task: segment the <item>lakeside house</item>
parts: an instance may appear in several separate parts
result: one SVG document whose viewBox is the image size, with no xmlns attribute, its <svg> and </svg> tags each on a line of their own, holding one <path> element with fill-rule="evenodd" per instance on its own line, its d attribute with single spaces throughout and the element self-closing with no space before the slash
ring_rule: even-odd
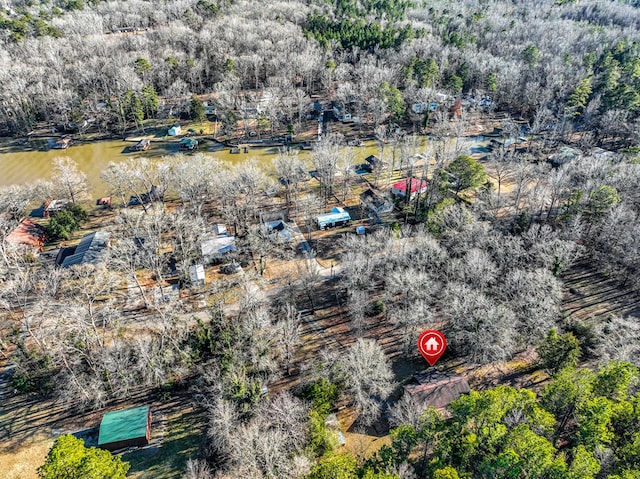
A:
<svg viewBox="0 0 640 479">
<path fill-rule="evenodd" d="M 36 253 L 42 251 L 45 238 L 44 228 L 40 225 L 36 223 L 30 218 L 24 218 L 13 231 L 8 234 L 5 239 L 6 243 L 11 245 L 16 248 L 31 253 Z"/>
<path fill-rule="evenodd" d="M 422 194 L 426 192 L 427 188 L 427 181 L 423 180 L 413 177 L 411 177 L 396 183 L 392 185 L 391 192 L 394 196 L 405 198 L 407 195 L 407 190 L 409 190 L 409 198 L 412 198 L 416 195 Z"/>
<path fill-rule="evenodd" d="M 209 103 L 205 101 L 206 102 L 203 102 L 204 111 L 206 116 L 216 116 L 217 114 L 217 110 L 215 106 L 213 105 L 209 105 Z"/>
<path fill-rule="evenodd" d="M 50 218 L 51 216 L 65 208 L 65 207 L 70 201 L 66 199 L 53 199 L 45 201 L 41 207 L 42 211 L 42 217 L 46 219 Z"/>
<path fill-rule="evenodd" d="M 133 206 L 141 204 L 147 204 L 154 201 L 163 201 L 164 197 L 165 188 L 160 185 L 152 185 L 150 190 L 146 193 L 139 195 L 132 195 L 128 203 L 128 206 Z"/>
<path fill-rule="evenodd" d="M 97 231 L 88 234 L 83 237 L 78 245 L 74 247 L 60 249 L 55 263 L 65 268 L 69 268 L 75 265 L 86 264 L 92 264 L 96 266 L 105 263 L 107 259 L 110 245 L 110 233 L 103 231 Z"/>
<path fill-rule="evenodd" d="M 366 163 L 365 167 L 368 171 L 372 172 L 377 169 L 382 169 L 386 164 L 385 162 L 375 155 L 370 155 L 364 159 Z"/>
<path fill-rule="evenodd" d="M 149 406 L 143 406 L 108 412 L 105 413 L 99 427 L 98 447 L 110 451 L 114 451 L 128 447 L 143 446 L 149 444 L 151 437 L 151 430 L 152 414 Z"/>
<path fill-rule="evenodd" d="M 415 114 L 423 114 L 427 112 L 427 111 L 432 112 L 436 111 L 438 106 L 437 102 L 418 102 L 412 104 L 411 109 Z"/>
<path fill-rule="evenodd" d="M 458 118 L 462 118 L 463 108 L 463 104 L 461 99 L 456 99 L 450 109 L 450 115 L 452 119 Z"/>
</svg>

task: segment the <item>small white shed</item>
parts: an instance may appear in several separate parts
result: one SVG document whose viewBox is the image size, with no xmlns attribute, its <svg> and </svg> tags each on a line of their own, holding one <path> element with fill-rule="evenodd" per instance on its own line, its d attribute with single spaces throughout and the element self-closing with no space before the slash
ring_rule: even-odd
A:
<svg viewBox="0 0 640 479">
<path fill-rule="evenodd" d="M 201 263 L 196 265 L 189 266 L 189 276 L 190 280 L 193 285 L 205 285 L 206 277 L 204 267 Z"/>
</svg>

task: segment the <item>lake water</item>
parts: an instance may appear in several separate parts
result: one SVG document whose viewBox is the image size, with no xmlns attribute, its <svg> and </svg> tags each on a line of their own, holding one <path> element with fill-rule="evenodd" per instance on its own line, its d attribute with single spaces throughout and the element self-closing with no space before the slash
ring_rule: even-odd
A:
<svg viewBox="0 0 640 479">
<path fill-rule="evenodd" d="M 118 162 L 134 156 L 143 156 L 149 158 L 158 158 L 180 152 L 178 143 L 165 141 L 153 142 L 151 148 L 146 152 L 128 153 L 127 148 L 135 143 L 118 140 L 112 140 L 73 144 L 66 150 L 48 149 L 46 139 L 32 141 L 27 145 L 17 145 L 13 140 L 0 141 L 0 186 L 32 182 L 38 179 L 49 179 L 52 173 L 52 160 L 57 157 L 64 156 L 70 157 L 78 163 L 80 170 L 85 173 L 93 196 L 100 196 L 107 193 L 106 185 L 102 182 L 100 175 L 110 161 Z M 232 154 L 228 148 L 209 142 L 200 152 L 229 163 L 234 164 L 253 158 L 268 170 L 273 159 L 278 153 L 278 147 L 260 147 L 250 148 L 248 153 Z M 347 147 L 354 155 L 356 163 L 362 163 L 368 155 L 381 155 L 376 141 L 367 141 L 362 147 Z M 473 137 L 464 140 L 470 153 L 479 153 L 478 148 L 485 146 L 486 137 Z M 428 140 L 424 137 L 419 137 L 409 153 L 424 153 Z M 303 150 L 298 153 L 302 159 L 311 159 L 311 151 Z M 385 151 L 385 156 L 391 155 L 390 149 Z"/>
</svg>

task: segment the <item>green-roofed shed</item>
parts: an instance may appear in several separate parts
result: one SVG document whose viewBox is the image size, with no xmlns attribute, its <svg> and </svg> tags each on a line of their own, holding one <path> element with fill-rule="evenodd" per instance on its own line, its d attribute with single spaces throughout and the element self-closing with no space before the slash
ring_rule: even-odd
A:
<svg viewBox="0 0 640 479">
<path fill-rule="evenodd" d="M 151 426 L 151 414 L 149 406 L 142 406 L 133 408 L 109 412 L 105 414 L 100 425 L 98 442 L 98 446 L 104 449 L 111 451 L 127 447 L 146 445 L 150 442 Z"/>
</svg>

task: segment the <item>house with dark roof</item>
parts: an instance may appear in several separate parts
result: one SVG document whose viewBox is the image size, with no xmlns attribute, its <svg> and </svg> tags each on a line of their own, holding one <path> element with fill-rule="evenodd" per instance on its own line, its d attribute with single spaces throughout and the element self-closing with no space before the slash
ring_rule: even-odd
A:
<svg viewBox="0 0 640 479">
<path fill-rule="evenodd" d="M 371 189 L 368 189 L 359 195 L 361 204 L 371 210 L 374 214 L 379 215 L 391 212 L 394 207 L 393 202 L 383 195 Z"/>
<path fill-rule="evenodd" d="M 108 249 L 110 245 L 110 233 L 102 231 L 96 231 L 88 234 L 83 237 L 78 245 L 74 248 L 69 248 L 61 249 L 55 262 L 64 268 L 68 268 L 75 265 L 88 264 L 98 265 L 106 262 L 108 254 Z"/>
<path fill-rule="evenodd" d="M 165 187 L 160 185 L 152 185 L 150 190 L 146 193 L 139 195 L 132 195 L 128 203 L 128 206 L 133 206 L 141 204 L 147 204 L 154 201 L 159 202 L 163 201 L 165 191 Z"/>
<path fill-rule="evenodd" d="M 414 374 L 411 382 L 403 387 L 404 393 L 412 397 L 416 403 L 424 407 L 434 407 L 440 409 L 444 409 L 453 401 L 457 399 L 460 395 L 468 393 L 470 389 L 468 382 L 464 377 L 456 374 L 447 374 L 432 368 L 428 370 Z"/>
<path fill-rule="evenodd" d="M 104 415 L 99 428 L 98 446 L 103 449 L 113 451 L 129 447 L 140 446 L 146 445 L 150 442 L 151 434 L 151 426 L 152 416 L 149 405 L 121 410 L 108 412 Z"/>
<path fill-rule="evenodd" d="M 563 146 L 555 153 L 547 158 L 547 163 L 549 163 L 552 167 L 557 168 L 560 166 L 573 161 L 580 157 L 583 152 L 575 148 Z"/>
<path fill-rule="evenodd" d="M 264 222 L 263 229 L 264 234 L 268 236 L 273 235 L 278 239 L 284 242 L 288 242 L 292 240 L 293 236 L 291 226 L 282 220 L 276 220 Z"/>
<path fill-rule="evenodd" d="M 384 167 L 386 163 L 378 157 L 375 155 L 369 155 L 369 156 L 365 158 L 366 165 L 363 166 L 367 169 L 367 170 L 372 172 L 373 171 L 377 169 L 380 169 Z"/>
</svg>

